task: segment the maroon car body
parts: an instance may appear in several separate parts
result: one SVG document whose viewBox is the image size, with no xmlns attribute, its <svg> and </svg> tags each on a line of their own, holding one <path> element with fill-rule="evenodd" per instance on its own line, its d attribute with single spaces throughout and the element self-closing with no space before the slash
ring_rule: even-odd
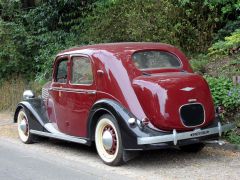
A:
<svg viewBox="0 0 240 180">
<path fill-rule="evenodd" d="M 74 138 L 83 139 L 86 144 L 90 144 L 95 141 L 94 137 L 97 133 L 96 128 L 100 117 L 104 114 L 110 115 L 115 119 L 120 132 L 121 139 L 123 147 L 123 151 L 138 150 L 167 147 L 172 146 L 187 147 L 187 145 L 199 144 L 206 140 L 213 139 L 217 139 L 221 132 L 231 128 L 232 125 L 221 126 L 215 110 L 209 87 L 206 81 L 200 76 L 193 72 L 185 55 L 179 50 L 171 45 L 158 43 L 115 43 L 111 44 L 104 44 L 85 46 L 69 49 L 58 54 L 54 63 L 52 81 L 46 84 L 43 88 L 42 96 L 40 99 L 27 96 L 24 101 L 19 104 L 16 110 L 15 120 L 17 123 L 19 111 L 23 108 L 37 120 L 31 124 L 27 119 L 30 134 L 47 136 L 71 141 L 70 137 Z M 112 134 L 111 139 L 110 148 L 113 153 L 114 135 L 111 131 L 103 130 L 103 143 L 105 150 L 108 150 L 105 140 L 105 135 Z M 159 68 L 159 59 L 164 58 L 169 59 L 169 64 Z M 79 72 L 76 71 L 77 68 L 82 69 L 86 74 L 79 80 Z M 60 73 L 62 65 L 65 68 L 64 77 L 58 77 Z M 99 155 L 105 163 L 112 165 L 117 164 L 114 159 L 110 163 Z M 140 67 L 139 63 L 146 64 L 146 56 L 148 61 L 152 61 L 147 69 L 144 64 Z M 61 132 L 62 138 L 48 134 L 56 134 Z M 70 139 L 64 138 L 65 134 Z M 87 78 L 87 82 L 81 79 Z M 40 129 L 37 124 L 41 125 Z"/>
</svg>

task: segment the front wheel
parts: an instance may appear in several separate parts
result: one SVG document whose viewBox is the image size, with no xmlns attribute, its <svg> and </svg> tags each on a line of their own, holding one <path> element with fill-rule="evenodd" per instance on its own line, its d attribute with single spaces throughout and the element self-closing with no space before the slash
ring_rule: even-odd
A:
<svg viewBox="0 0 240 180">
<path fill-rule="evenodd" d="M 28 144 L 33 143 L 33 135 L 30 133 L 29 118 L 25 110 L 24 109 L 23 107 L 19 112 L 18 115 L 17 119 L 18 129 L 18 134 L 20 139 L 23 143 Z"/>
<path fill-rule="evenodd" d="M 100 157 L 105 164 L 113 166 L 117 166 L 122 164 L 123 162 L 123 149 L 121 136 L 119 127 L 115 118 L 108 114 L 105 114 L 99 118 L 95 131 L 95 142 L 97 151 Z"/>
</svg>

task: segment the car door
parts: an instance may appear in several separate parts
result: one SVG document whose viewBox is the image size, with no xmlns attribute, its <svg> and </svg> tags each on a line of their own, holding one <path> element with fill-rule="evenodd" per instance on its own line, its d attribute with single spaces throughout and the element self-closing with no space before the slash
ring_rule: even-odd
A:
<svg viewBox="0 0 240 180">
<path fill-rule="evenodd" d="M 93 62 L 90 57 L 82 55 L 72 55 L 70 62 L 70 78 L 68 87 L 67 98 L 67 112 L 69 116 L 68 119 L 68 130 L 69 134 L 75 136 L 86 137 L 87 133 L 87 121 L 90 109 L 95 101 L 96 97 L 96 87 L 95 83 L 93 66 Z"/>
<path fill-rule="evenodd" d="M 54 66 L 53 78 L 51 86 L 49 93 L 50 97 L 48 101 L 48 113 L 50 121 L 56 125 L 61 132 L 67 133 L 68 128 L 68 124 L 66 124 L 66 122 L 68 118 L 68 114 L 66 113 L 67 101 L 67 90 L 69 79 L 69 56 L 61 56 L 56 59 Z"/>
</svg>

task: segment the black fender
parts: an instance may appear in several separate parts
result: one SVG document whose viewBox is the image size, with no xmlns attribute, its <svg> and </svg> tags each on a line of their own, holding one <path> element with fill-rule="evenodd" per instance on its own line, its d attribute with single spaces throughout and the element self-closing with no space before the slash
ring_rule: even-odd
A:
<svg viewBox="0 0 240 180">
<path fill-rule="evenodd" d="M 29 99 L 21 101 L 17 106 L 14 115 L 14 121 L 16 124 L 17 120 L 18 114 L 21 109 L 24 108 L 24 109 L 27 114 L 29 118 L 29 124 L 31 128 L 31 129 L 35 130 L 49 132 L 44 128 L 44 124 L 48 123 L 49 121 L 47 117 L 46 109 L 43 100 L 40 98 L 31 98 L 33 99 Z"/>
<path fill-rule="evenodd" d="M 137 144 L 137 137 L 142 136 L 147 136 L 145 132 L 141 130 L 141 129 L 137 124 L 133 126 L 128 123 L 128 119 L 133 118 L 137 119 L 134 115 L 121 105 L 121 104 L 114 100 L 108 99 L 102 99 L 93 104 L 89 114 L 88 123 L 88 138 L 94 141 L 95 128 L 100 116 L 107 113 L 111 115 L 117 120 L 121 133 L 122 141 L 124 149 L 128 150 L 132 150 L 140 148 Z"/>
</svg>

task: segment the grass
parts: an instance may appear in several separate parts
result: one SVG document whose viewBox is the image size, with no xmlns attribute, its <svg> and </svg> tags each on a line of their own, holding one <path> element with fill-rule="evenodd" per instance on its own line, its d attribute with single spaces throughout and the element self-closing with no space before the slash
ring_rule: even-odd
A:
<svg viewBox="0 0 240 180">
<path fill-rule="evenodd" d="M 5 81 L 0 84 L 0 111 L 11 111 L 11 112 L 15 110 L 16 106 L 22 99 L 22 95 L 24 90 L 30 89 L 39 94 L 41 88 L 39 84 L 34 82 L 29 82 L 20 77 L 16 77 L 18 78 L 12 78 L 11 80 Z"/>
</svg>

